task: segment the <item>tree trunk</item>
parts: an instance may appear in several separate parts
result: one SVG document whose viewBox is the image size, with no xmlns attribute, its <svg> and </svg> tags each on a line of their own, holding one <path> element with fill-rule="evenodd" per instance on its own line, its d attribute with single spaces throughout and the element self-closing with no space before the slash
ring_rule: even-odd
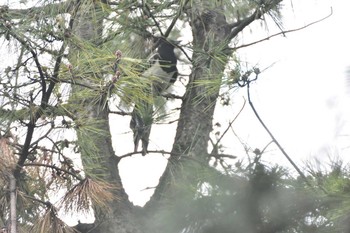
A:
<svg viewBox="0 0 350 233">
<path fill-rule="evenodd" d="M 17 211 L 16 206 L 17 200 L 16 185 L 16 181 L 15 177 L 11 174 L 9 177 L 10 181 L 10 187 L 9 185 L 10 193 L 10 233 L 17 233 Z"/>
<path fill-rule="evenodd" d="M 200 169 L 203 164 L 208 164 L 209 159 L 208 148 L 209 136 L 212 130 L 212 124 L 213 116 L 219 94 L 221 81 L 230 53 L 228 46 L 230 41 L 245 27 L 255 20 L 259 15 L 255 13 L 245 19 L 234 28 L 227 24 L 223 9 L 208 7 L 205 1 L 195 1 L 199 3 L 193 5 L 186 11 L 192 29 L 193 41 L 192 70 L 183 100 L 174 143 L 168 164 L 151 199 L 143 209 L 145 214 L 135 217 L 134 208 L 123 188 L 118 169 L 118 162 L 115 157 L 111 142 L 108 119 L 108 108 L 98 104 L 92 106 L 90 98 L 85 98 L 81 105 L 88 110 L 91 122 L 98 120 L 94 127 L 104 130 L 105 134 L 91 134 L 90 136 L 98 146 L 98 152 L 99 158 L 98 163 L 99 167 L 108 169 L 95 169 L 92 173 L 119 188 L 115 193 L 119 200 L 109 203 L 113 211 L 106 221 L 90 232 L 96 233 L 157 232 L 164 232 L 164 230 L 156 229 L 152 222 L 151 217 L 155 216 L 160 207 L 165 203 L 170 203 L 175 200 L 183 198 L 190 190 L 192 198 L 198 188 L 199 174 L 193 170 Z M 100 38 L 100 32 L 95 28 L 102 28 L 102 21 L 98 21 L 98 26 L 89 24 L 96 22 L 83 6 L 84 12 L 78 12 L 73 27 L 74 34 L 79 35 L 83 40 L 93 42 L 96 38 Z M 81 153 L 84 163 L 84 158 L 88 158 L 88 151 Z M 78 136 L 79 142 L 86 139 L 82 136 Z M 183 189 L 179 188 L 179 183 L 184 183 Z M 147 227 L 141 228 L 141 223 Z M 87 169 L 89 164 L 85 163 Z"/>
<path fill-rule="evenodd" d="M 81 147 L 81 155 L 84 168 L 88 176 L 92 175 L 96 178 L 106 182 L 114 187 L 113 192 L 115 199 L 108 204 L 110 211 L 107 217 L 105 213 L 95 212 L 95 217 L 99 221 L 97 225 L 93 230 L 87 229 L 88 232 L 95 233 L 136 233 L 141 232 L 133 213 L 133 206 L 124 190 L 118 168 L 118 160 L 113 150 L 110 131 L 108 113 L 108 106 L 104 105 L 103 101 L 96 103 L 96 99 L 85 97 L 78 102 L 80 109 L 84 109 L 83 113 L 77 111 L 77 115 L 78 119 L 88 123 L 91 128 L 99 130 L 95 132 L 90 132 L 88 136 L 78 133 L 78 143 L 83 146 L 92 143 L 95 145 L 87 150 Z M 77 36 L 85 42 L 96 44 L 102 37 L 103 12 L 97 2 L 93 1 L 83 1 L 79 6 L 73 19 L 73 25 L 72 29 L 73 35 Z M 85 87 L 72 86 L 72 101 L 76 101 L 75 97 Z M 70 56 L 73 62 L 76 54 L 79 53 L 79 49 L 73 45 L 70 52 Z M 82 229 L 82 224 L 79 224 Z M 89 81 L 85 81 L 89 84 Z"/>
<path fill-rule="evenodd" d="M 190 184 L 196 190 L 198 179 L 193 171 L 208 163 L 208 144 L 210 132 L 212 131 L 212 121 L 217 99 L 219 94 L 221 79 L 229 56 L 228 51 L 228 38 L 229 32 L 227 23 L 225 17 L 219 9 L 190 9 L 193 11 L 187 13 L 190 17 L 193 39 L 192 70 L 183 100 L 174 143 L 169 161 L 165 171 L 161 178 L 159 183 L 151 200 L 145 207 L 152 209 L 160 203 L 165 197 L 170 200 L 183 197 L 184 192 L 188 191 Z M 174 186 L 176 180 L 177 185 L 180 181 L 186 183 L 187 190 L 177 190 Z M 213 57 L 214 52 L 217 54 L 221 54 L 220 59 Z"/>
</svg>

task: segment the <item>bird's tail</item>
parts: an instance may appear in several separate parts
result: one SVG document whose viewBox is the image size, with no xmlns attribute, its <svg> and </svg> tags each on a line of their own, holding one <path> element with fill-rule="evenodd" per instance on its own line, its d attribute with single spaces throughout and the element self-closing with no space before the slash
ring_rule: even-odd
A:
<svg viewBox="0 0 350 233">
<path fill-rule="evenodd" d="M 153 121 L 153 105 L 150 103 L 145 101 L 141 101 L 141 102 L 135 104 L 135 106 L 131 115 L 130 128 L 131 128 L 133 132 L 134 146 L 134 152 L 137 152 L 140 140 L 141 140 L 142 144 L 142 154 L 143 156 L 147 154 L 147 150 L 149 142 L 149 138 Z"/>
</svg>

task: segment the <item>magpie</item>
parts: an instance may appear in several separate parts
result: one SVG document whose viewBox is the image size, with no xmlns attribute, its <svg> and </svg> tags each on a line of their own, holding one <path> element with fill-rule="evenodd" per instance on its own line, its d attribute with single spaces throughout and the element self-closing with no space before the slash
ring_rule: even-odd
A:
<svg viewBox="0 0 350 233">
<path fill-rule="evenodd" d="M 150 67 L 142 73 L 143 77 L 152 79 L 152 96 L 154 97 L 158 96 L 176 81 L 178 75 L 177 64 L 177 58 L 174 52 L 175 44 L 177 42 L 171 42 L 166 40 L 160 37 L 158 43 L 157 51 L 150 59 Z M 153 121 L 153 105 L 147 101 L 143 100 L 135 104 L 135 106 L 131 115 L 130 127 L 133 131 L 134 147 L 134 152 L 137 152 L 139 145 L 140 139 L 142 143 L 142 154 L 144 157 L 147 153 L 147 150 L 149 142 L 149 138 Z"/>
</svg>

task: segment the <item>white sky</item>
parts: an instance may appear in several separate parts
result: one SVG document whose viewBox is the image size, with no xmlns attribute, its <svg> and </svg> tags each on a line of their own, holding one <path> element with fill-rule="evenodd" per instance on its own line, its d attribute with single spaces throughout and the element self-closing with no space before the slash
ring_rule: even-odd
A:
<svg viewBox="0 0 350 233">
<path fill-rule="evenodd" d="M 279 37 L 241 51 L 252 65 L 259 64 L 262 69 L 277 61 L 277 63 L 261 75 L 261 77 L 256 84 L 252 86 L 251 94 L 256 107 L 260 114 L 277 138 L 291 155 L 296 160 L 325 153 L 330 149 L 337 150 L 340 155 L 346 153 L 343 148 L 350 146 L 348 142 L 349 127 L 348 122 L 349 116 L 349 85 L 346 81 L 346 69 L 349 64 L 350 34 L 346 30 L 350 17 L 347 10 L 350 5 L 349 1 L 293 1 L 294 9 L 294 14 L 284 14 L 285 29 L 297 28 L 328 15 L 332 5 L 333 15 L 326 20 L 301 31 L 287 34 L 287 38 Z M 251 131 L 250 136 L 256 137 Z"/>
</svg>

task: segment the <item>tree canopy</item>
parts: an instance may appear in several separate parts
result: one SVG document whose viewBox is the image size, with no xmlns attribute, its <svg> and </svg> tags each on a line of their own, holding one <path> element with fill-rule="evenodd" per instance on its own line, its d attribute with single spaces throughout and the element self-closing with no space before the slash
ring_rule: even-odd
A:
<svg viewBox="0 0 350 233">
<path fill-rule="evenodd" d="M 248 163 L 236 160 L 236 155 L 226 154 L 222 140 L 240 112 L 230 112 L 232 120 L 221 133 L 214 130 L 220 124 L 213 121 L 214 111 L 218 106 L 231 104 L 232 93 L 239 88 L 247 88 L 249 97 L 249 85 L 259 77 L 260 67 L 243 67 L 236 52 L 245 45 L 239 44 L 239 37 L 245 28 L 255 22 L 264 22 L 269 18 L 282 35 L 287 32 L 283 28 L 281 11 L 283 0 L 229 0 L 213 1 L 191 0 L 166 1 L 70 0 L 40 0 L 0 6 L 0 33 L 3 53 L 9 57 L 0 68 L 0 183 L 0 224 L 11 232 L 81 232 L 85 233 L 198 232 L 206 233 L 221 232 L 269 233 L 274 232 L 349 232 L 347 228 L 339 224 L 348 218 L 344 208 L 340 214 L 333 210 L 346 201 L 349 173 L 336 162 L 330 172 L 310 170 L 308 177 L 300 170 L 297 178 L 282 168 L 264 163 L 261 158 L 264 151 L 246 149 L 251 159 Z M 171 151 L 164 147 L 164 142 L 153 142 L 147 153 L 165 157 L 167 163 L 151 198 L 143 207 L 135 206 L 129 199 L 123 184 L 129 181 L 120 177 L 120 162 L 131 156 L 139 156 L 146 152 L 130 150 L 127 154 L 115 154 L 116 147 L 124 147 L 132 141 L 131 129 L 128 129 L 129 141 L 113 141 L 113 132 L 129 121 L 134 105 L 143 103 L 152 106 L 152 128 L 158 125 L 171 126 L 175 129 L 174 138 L 164 137 L 172 146 Z M 142 75 L 149 65 L 148 59 L 159 45 L 159 39 L 174 43 L 178 60 L 179 77 L 173 87 L 156 97 L 148 92 L 155 80 Z M 94 222 L 69 226 L 61 219 L 62 215 L 94 215 Z M 248 103 L 254 108 L 249 98 Z M 272 137 L 274 143 L 279 143 Z"/>
</svg>

